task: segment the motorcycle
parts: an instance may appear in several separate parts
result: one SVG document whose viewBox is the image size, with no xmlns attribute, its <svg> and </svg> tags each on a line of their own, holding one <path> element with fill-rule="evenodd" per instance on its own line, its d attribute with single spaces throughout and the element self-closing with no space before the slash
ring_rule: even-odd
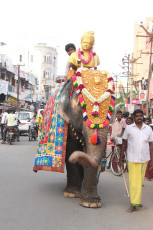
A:
<svg viewBox="0 0 153 230">
<path fill-rule="evenodd" d="M 37 138 L 36 125 L 30 125 L 29 128 L 29 141 L 32 141 L 32 139 L 36 140 Z"/>
<path fill-rule="evenodd" d="M 7 133 L 7 141 L 11 146 L 13 141 L 14 143 L 15 141 L 15 136 L 14 127 L 9 127 Z"/>
</svg>

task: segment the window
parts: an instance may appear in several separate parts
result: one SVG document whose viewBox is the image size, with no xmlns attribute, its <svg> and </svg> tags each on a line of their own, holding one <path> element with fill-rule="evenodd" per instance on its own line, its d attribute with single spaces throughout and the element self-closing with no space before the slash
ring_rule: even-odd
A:
<svg viewBox="0 0 153 230">
<path fill-rule="evenodd" d="M 46 78 L 50 78 L 51 74 L 52 73 L 48 70 L 46 70 L 45 72 L 44 70 L 43 77 Z"/>
<path fill-rule="evenodd" d="M 50 54 L 49 54 L 45 56 L 44 57 L 44 63 L 48 63 L 52 64 L 52 59 Z"/>
</svg>

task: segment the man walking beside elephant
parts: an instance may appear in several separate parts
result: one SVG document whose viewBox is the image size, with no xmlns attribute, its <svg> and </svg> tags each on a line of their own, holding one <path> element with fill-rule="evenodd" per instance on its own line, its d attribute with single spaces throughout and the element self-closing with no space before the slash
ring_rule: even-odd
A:
<svg viewBox="0 0 153 230">
<path fill-rule="evenodd" d="M 143 123 L 143 111 L 142 111 L 138 109 L 134 111 L 133 115 L 134 119 L 134 123 L 130 125 L 127 126 L 123 135 L 123 142 L 120 159 L 119 162 L 120 167 L 123 168 L 124 152 L 125 152 L 127 148 L 128 171 L 129 173 L 129 183 L 130 195 L 131 205 L 129 209 L 127 211 L 130 213 L 137 210 L 136 206 L 137 207 L 141 207 L 141 201 L 142 187 L 144 179 L 146 169 L 148 161 L 151 159 L 150 169 L 152 169 L 153 167 L 153 133 L 151 128 Z"/>
</svg>

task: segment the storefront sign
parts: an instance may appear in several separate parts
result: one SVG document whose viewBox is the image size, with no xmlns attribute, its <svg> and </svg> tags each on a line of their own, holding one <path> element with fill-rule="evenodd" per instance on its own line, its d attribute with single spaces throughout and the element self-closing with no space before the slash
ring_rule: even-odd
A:
<svg viewBox="0 0 153 230">
<path fill-rule="evenodd" d="M 139 95 L 139 99 L 141 103 L 146 101 L 147 94 L 147 90 L 140 90 Z"/>
<path fill-rule="evenodd" d="M 140 100 L 135 100 L 137 99 L 133 100 L 132 99 L 132 104 L 140 104 Z"/>
<path fill-rule="evenodd" d="M 8 99 L 8 104 L 15 105 L 17 105 L 17 99 L 13 97 L 9 96 Z"/>
<path fill-rule="evenodd" d="M 128 111 L 130 114 L 134 112 L 134 105 L 133 104 L 129 104 L 128 109 Z"/>
</svg>

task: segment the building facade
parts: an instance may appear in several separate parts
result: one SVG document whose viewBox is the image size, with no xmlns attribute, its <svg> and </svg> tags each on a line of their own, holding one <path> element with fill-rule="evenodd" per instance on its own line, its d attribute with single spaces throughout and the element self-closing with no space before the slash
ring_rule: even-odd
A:
<svg viewBox="0 0 153 230">
<path fill-rule="evenodd" d="M 144 23 L 135 23 L 134 36 L 134 58 L 142 57 L 133 65 L 133 72 L 135 76 L 135 81 L 138 81 L 143 79 L 141 78 L 148 79 L 149 69 L 150 48 L 151 44 L 149 41 L 149 37 L 146 37 L 147 35 L 145 31 L 141 26 L 142 25 L 146 28 L 149 33 L 153 33 L 153 17 L 147 17 Z M 144 63 L 142 64 L 136 64 L 138 63 Z"/>
<path fill-rule="evenodd" d="M 35 57 L 36 62 L 34 66 L 32 67 L 31 65 L 30 67 L 34 73 L 35 72 L 39 77 L 39 92 L 42 100 L 47 101 L 52 91 L 55 87 L 55 80 L 57 76 L 57 50 L 51 47 L 47 46 L 47 44 L 43 43 L 39 43 L 38 45 L 34 47 Z"/>
</svg>

